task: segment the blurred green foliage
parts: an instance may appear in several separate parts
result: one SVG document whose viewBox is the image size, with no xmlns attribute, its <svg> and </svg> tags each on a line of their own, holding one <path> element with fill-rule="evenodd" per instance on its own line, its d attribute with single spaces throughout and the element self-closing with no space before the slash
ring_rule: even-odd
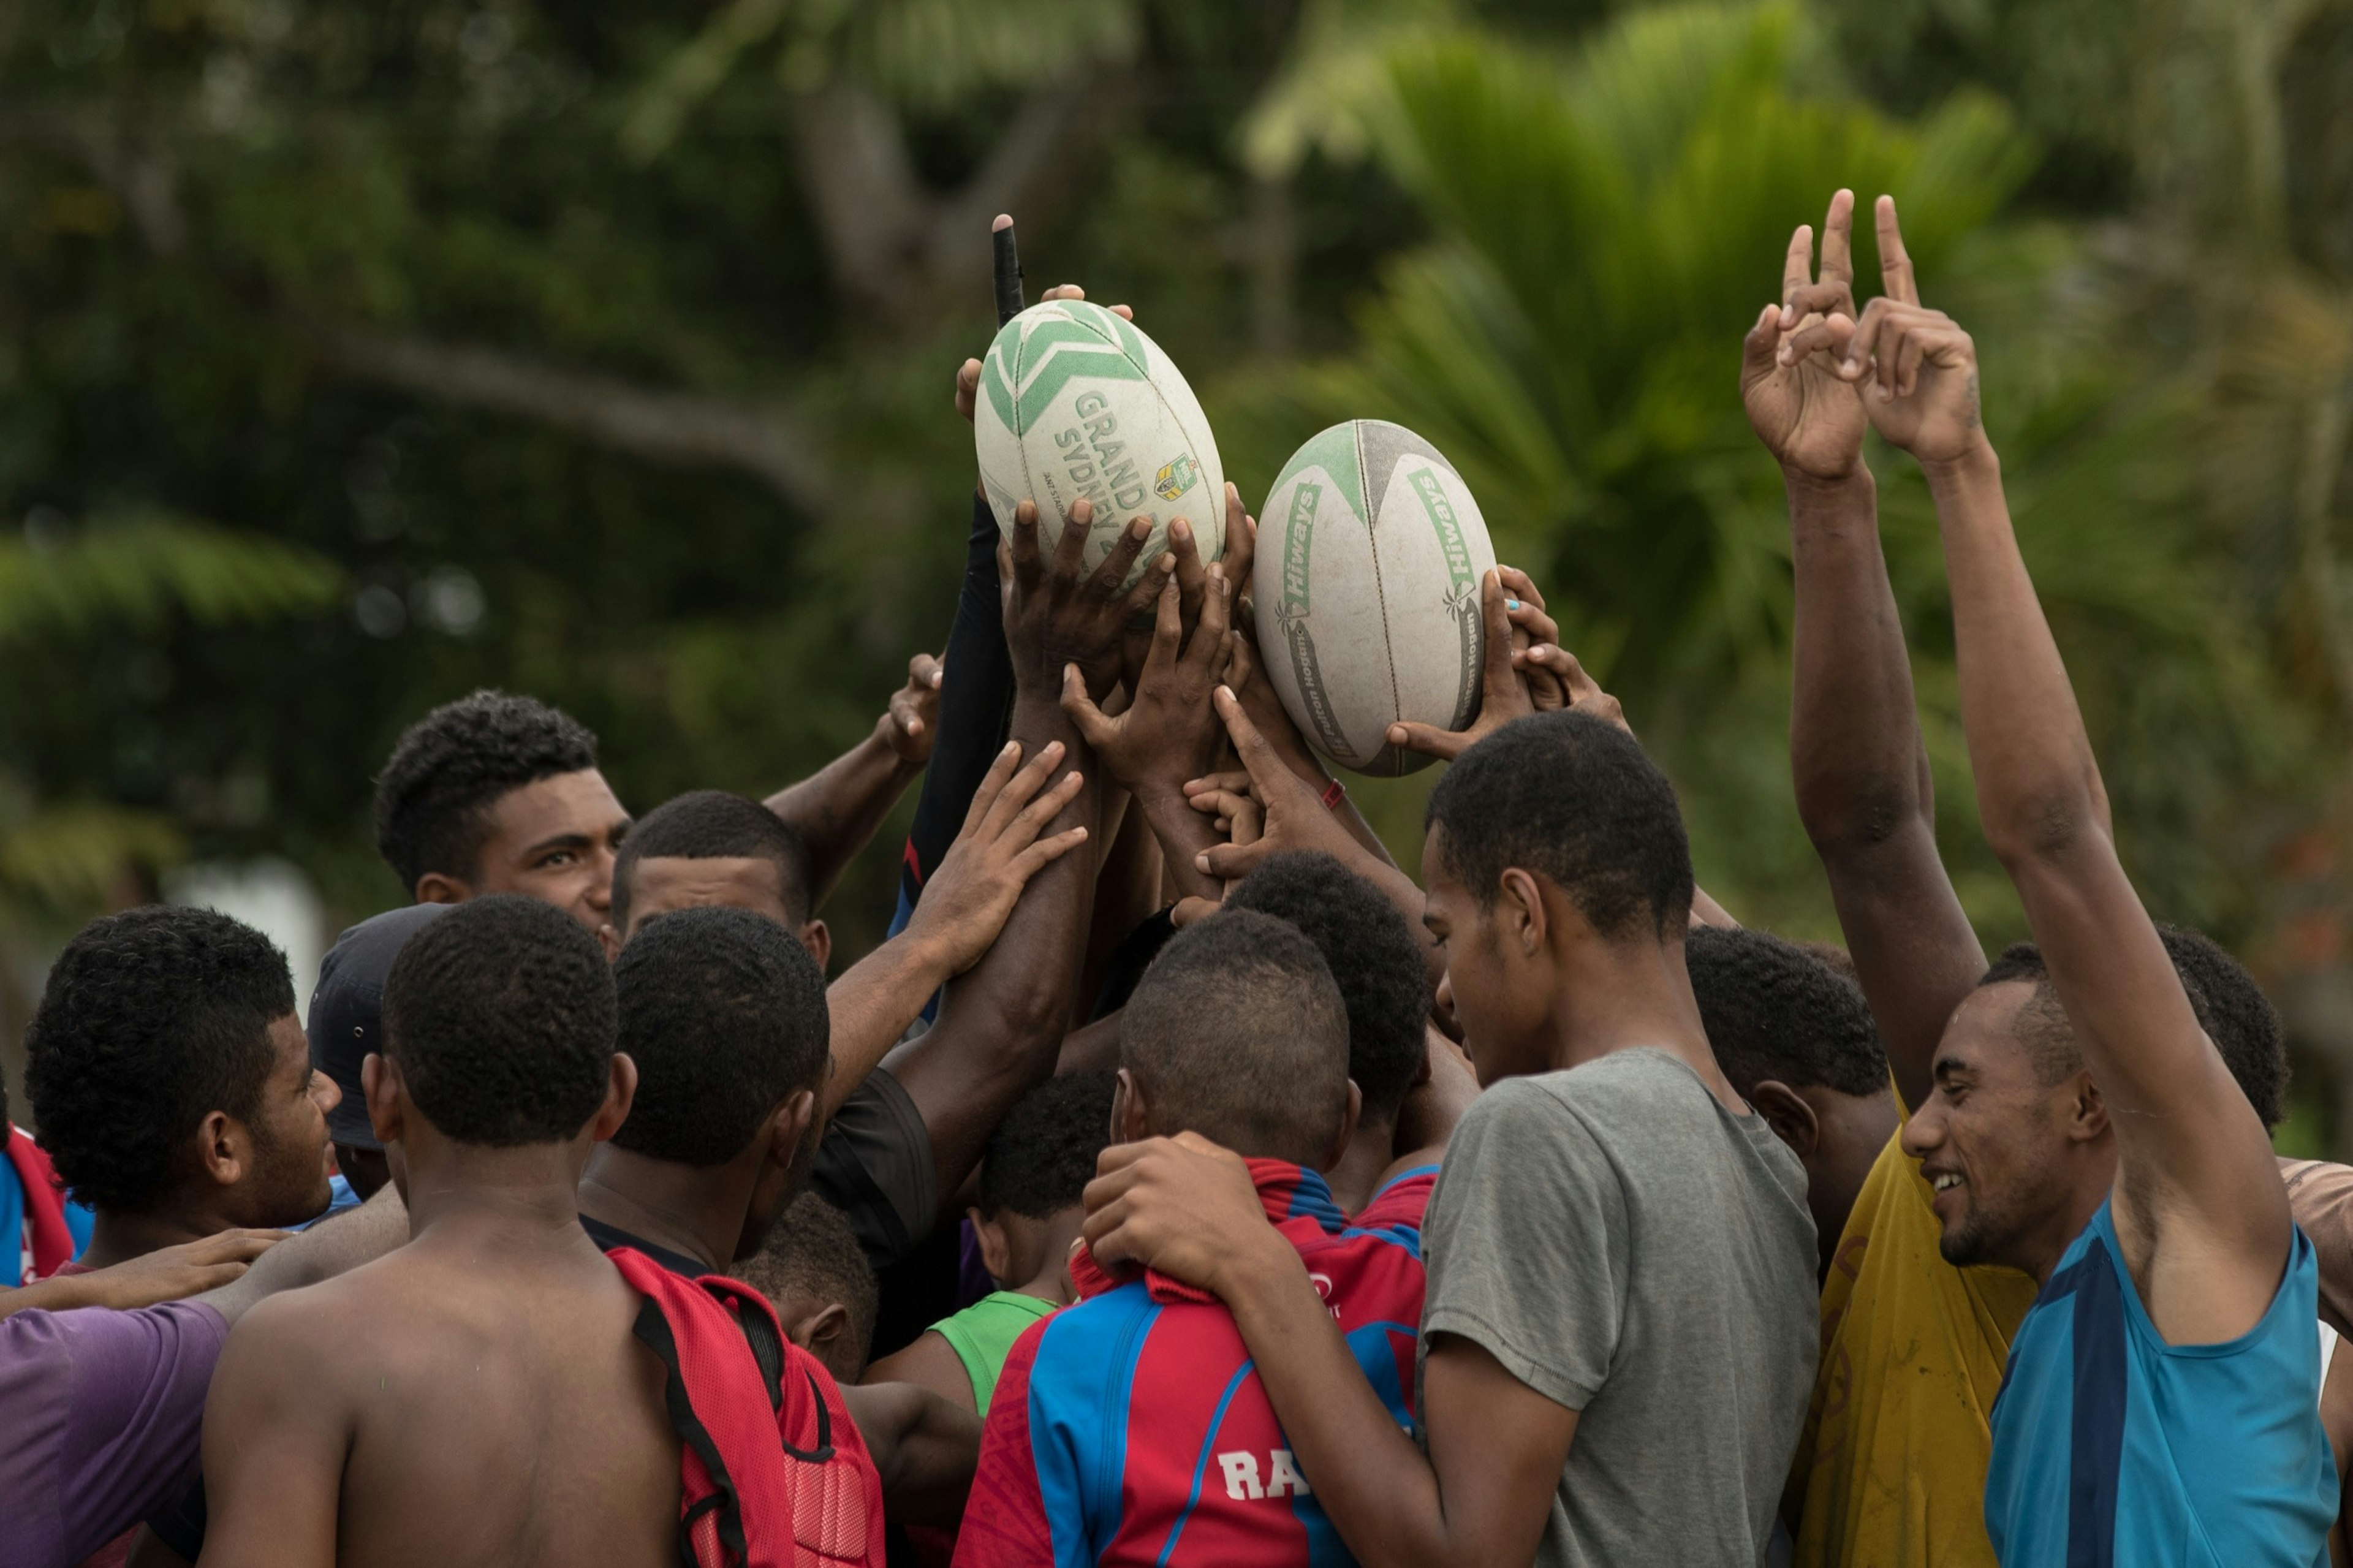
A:
<svg viewBox="0 0 2353 1568">
<path fill-rule="evenodd" d="M 396 898 L 367 834 L 369 780 L 398 730 L 433 702 L 492 682 L 536 692 L 596 727 L 623 800 L 641 810 L 682 787 L 774 788 L 862 735 L 912 652 L 943 638 L 968 507 L 969 434 L 947 408 L 950 373 L 988 333 L 987 218 L 1016 212 L 1031 287 L 1076 278 L 1100 300 L 1126 300 L 1205 395 L 1232 475 L 1254 501 L 1298 438 L 1352 414 L 1395 417 L 1436 440 L 1472 480 L 1504 558 L 1527 567 L 1683 792 L 1704 879 L 1736 913 L 1799 935 L 1835 934 L 1787 776 L 1788 558 L 1779 483 L 1739 413 L 1736 340 L 1777 287 L 1783 245 L 1840 184 L 1897 195 L 1927 295 L 1976 331 L 2021 531 L 2100 748 L 2127 858 L 2158 913 L 2210 927 L 2281 973 L 2344 960 L 2344 751 L 2353 666 L 2343 574 L 2353 347 L 2353 8 L 2314 1 L 1827 0 L 1758 7 L 1409 0 L 810 0 L 561 5 L 532 0 L 24 0 L 0 15 L 0 514 L 24 528 L 0 545 L 0 891 L 61 923 L 119 894 L 121 881 L 181 855 L 288 854 L 350 915 Z M 1915 473 L 1875 450 L 1894 578 L 1915 647 L 1947 856 L 1990 941 L 2018 933 L 2016 903 L 1976 839 L 1932 517 Z M 865 859 L 828 911 L 849 952 L 889 910 L 889 844 Z M 1357 792 L 1409 865 L 1430 774 Z"/>
</svg>

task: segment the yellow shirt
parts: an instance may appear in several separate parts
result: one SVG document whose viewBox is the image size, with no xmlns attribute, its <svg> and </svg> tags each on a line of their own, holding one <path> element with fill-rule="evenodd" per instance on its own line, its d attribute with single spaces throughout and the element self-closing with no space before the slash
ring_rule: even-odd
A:
<svg viewBox="0 0 2353 1568">
<path fill-rule="evenodd" d="M 1989 1420 L 2013 1334 L 2037 1293 L 2031 1278 L 2017 1270 L 1989 1267 L 1957 1269 L 1943 1262 L 1930 1188 L 1900 1146 L 1900 1129 L 1879 1155 L 1857 1197 L 1821 1291 L 1821 1351 L 1815 1387 L 1783 1503 L 1798 1521 L 1792 1568 L 1996 1568 L 1983 1521 L 1983 1488 L 1990 1446 Z"/>
</svg>

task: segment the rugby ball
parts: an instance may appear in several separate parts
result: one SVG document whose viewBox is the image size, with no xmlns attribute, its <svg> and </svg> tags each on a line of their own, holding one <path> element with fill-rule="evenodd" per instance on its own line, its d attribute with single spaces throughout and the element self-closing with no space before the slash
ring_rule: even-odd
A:
<svg viewBox="0 0 2353 1568">
<path fill-rule="evenodd" d="M 1189 385 L 1167 356 L 1133 323 L 1093 303 L 1072 300 L 1042 302 L 1021 312 L 1001 328 L 984 359 L 975 417 L 976 447 L 983 487 L 1001 531 L 1010 539 L 1017 503 L 1030 499 L 1038 505 L 1042 545 L 1050 550 L 1062 521 L 1082 497 L 1094 506 L 1084 564 L 1097 566 L 1136 516 L 1149 517 L 1153 528 L 1128 579 L 1131 585 L 1166 545 L 1168 527 L 1179 516 L 1187 520 L 1204 564 L 1221 556 L 1224 539 L 1224 475 L 1210 428 Z"/>
<path fill-rule="evenodd" d="M 1256 637 L 1275 689 L 1302 735 L 1330 760 L 1361 773 L 1392 777 L 1416 771 L 1433 759 L 1388 744 L 1386 729 L 1400 720 L 1460 731 L 1475 717 L 1480 700 L 1484 628 L 1479 603 L 1480 584 L 1496 562 L 1480 509 L 1456 470 L 1434 446 L 1402 426 L 1356 419 L 1324 430 L 1298 448 L 1282 470 L 1261 512 L 1253 572 Z"/>
</svg>

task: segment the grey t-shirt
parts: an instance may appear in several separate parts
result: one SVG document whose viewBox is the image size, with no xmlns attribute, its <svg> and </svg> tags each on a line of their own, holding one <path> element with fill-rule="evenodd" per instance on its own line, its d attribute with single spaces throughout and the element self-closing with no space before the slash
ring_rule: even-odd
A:
<svg viewBox="0 0 2353 1568">
<path fill-rule="evenodd" d="M 1428 1271 L 1421 1360 L 1434 1333 L 1452 1333 L 1482 1345 L 1517 1379 L 1580 1416 L 1535 1561 L 1537 1564 L 1753 1568 L 1763 1560 L 1813 1383 L 1818 1350 L 1817 1252 L 1802 1165 L 1758 1117 L 1725 1111 L 1687 1065 L 1661 1049 L 1632 1048 L 1560 1072 L 1502 1081 L 1481 1095 L 1456 1129 L 1422 1230 Z"/>
</svg>

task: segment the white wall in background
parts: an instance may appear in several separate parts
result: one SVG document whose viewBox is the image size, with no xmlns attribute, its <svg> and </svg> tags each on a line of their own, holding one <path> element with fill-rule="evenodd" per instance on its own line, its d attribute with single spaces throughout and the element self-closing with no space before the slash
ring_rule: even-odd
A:
<svg viewBox="0 0 2353 1568">
<path fill-rule="evenodd" d="M 164 896 L 172 904 L 213 909 L 264 931 L 286 953 L 291 969 L 298 1016 L 305 1016 L 320 963 L 332 937 L 323 903 L 307 875 L 289 861 L 275 858 L 190 864 L 164 877 Z"/>
</svg>

